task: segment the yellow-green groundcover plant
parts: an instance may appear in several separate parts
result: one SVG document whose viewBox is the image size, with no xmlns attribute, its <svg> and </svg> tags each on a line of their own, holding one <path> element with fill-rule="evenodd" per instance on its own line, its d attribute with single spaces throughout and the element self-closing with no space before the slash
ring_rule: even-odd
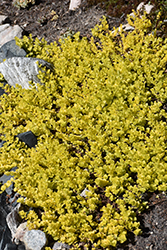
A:
<svg viewBox="0 0 167 250">
<path fill-rule="evenodd" d="M 144 14 L 143 18 L 136 16 L 133 20 L 129 19 L 129 23 L 136 28 L 133 32 L 126 33 L 121 29 L 110 32 L 105 17 L 101 23 L 93 29 L 91 39 L 81 38 L 77 32 L 73 38 L 69 38 L 50 44 L 43 40 L 41 41 L 26 37 L 21 40 L 17 39 L 17 43 L 28 52 L 27 56 L 41 58 L 54 65 L 54 71 L 41 71 L 39 75 L 41 82 L 37 88 L 33 84 L 29 90 L 22 89 L 19 85 L 15 88 L 6 87 L 7 95 L 3 95 L 0 100 L 0 124 L 1 138 L 7 142 L 0 150 L 0 173 L 11 174 L 10 169 L 17 166 L 17 170 L 12 173 L 16 192 L 21 195 L 20 202 L 32 208 L 30 211 L 22 210 L 21 215 L 28 220 L 30 228 L 41 229 L 57 241 L 64 242 L 73 246 L 73 249 L 78 249 L 78 243 L 83 242 L 88 248 L 90 244 L 96 249 L 111 249 L 118 244 L 126 241 L 127 232 L 140 233 L 140 226 L 136 216 L 148 206 L 144 194 L 148 192 L 161 192 L 167 190 L 167 155 L 166 151 L 167 131 L 166 121 L 167 85 L 166 73 L 167 57 L 167 40 L 156 37 L 156 31 L 148 32 L 151 23 Z M 30 130 L 38 137 L 38 145 L 34 148 L 28 149 L 24 143 L 19 142 L 16 135 Z M 85 197 L 80 195 L 85 188 L 88 190 Z M 10 183 L 10 182 L 1 187 L 3 191 Z"/>
</svg>

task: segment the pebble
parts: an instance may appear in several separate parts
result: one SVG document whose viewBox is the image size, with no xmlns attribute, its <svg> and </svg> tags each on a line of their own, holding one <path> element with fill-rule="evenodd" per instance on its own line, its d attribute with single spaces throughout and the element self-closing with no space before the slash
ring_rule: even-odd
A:
<svg viewBox="0 0 167 250">
<path fill-rule="evenodd" d="M 23 31 L 21 27 L 18 25 L 11 26 L 9 22 L 10 21 L 8 17 L 4 15 L 0 15 L 0 47 L 9 41 L 14 39 L 17 35 L 18 38 L 22 38 Z"/>
<path fill-rule="evenodd" d="M 66 250 L 70 249 L 70 246 L 67 244 L 59 242 L 55 242 L 52 249 L 55 250 Z"/>
<path fill-rule="evenodd" d="M 17 228 L 21 222 L 21 218 L 19 214 L 19 209 L 21 204 L 19 202 L 18 205 L 7 215 L 6 220 L 8 226 L 11 232 L 12 238 L 13 240 L 15 235 L 15 234 L 17 230 Z"/>
<path fill-rule="evenodd" d="M 26 250 L 41 250 L 45 245 L 47 241 L 45 233 L 39 230 L 28 230 L 30 231 L 26 231 L 24 235 L 23 239 L 24 245 L 25 243 Z"/>
<path fill-rule="evenodd" d="M 19 244 L 19 242 L 23 242 L 23 238 L 26 232 L 27 230 L 28 232 L 27 223 L 28 222 L 23 222 L 25 223 L 21 223 L 17 229 L 15 235 L 14 236 L 14 240 L 16 244 Z"/>
</svg>

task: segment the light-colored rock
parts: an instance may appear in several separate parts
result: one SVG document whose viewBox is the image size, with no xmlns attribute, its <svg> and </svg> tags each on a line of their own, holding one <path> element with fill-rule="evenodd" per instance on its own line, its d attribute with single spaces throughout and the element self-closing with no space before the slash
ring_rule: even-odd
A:
<svg viewBox="0 0 167 250">
<path fill-rule="evenodd" d="M 126 32 L 133 31 L 135 28 L 127 23 L 128 24 L 122 25 L 123 32 L 124 31 L 128 31 Z M 115 35 L 119 35 L 120 30 L 121 32 L 121 27 L 118 28 L 118 33 Z M 115 30 L 113 30 L 112 33 L 115 33 Z"/>
<path fill-rule="evenodd" d="M 128 24 L 126 24 L 122 26 L 123 30 L 126 31 L 133 31 L 135 28 L 132 26 Z"/>
<path fill-rule="evenodd" d="M 15 235 L 15 234 L 19 225 L 21 221 L 21 218 L 19 214 L 19 210 L 21 205 L 19 202 L 18 205 L 7 215 L 6 220 L 8 226 L 11 232 L 12 238 L 13 240 Z"/>
<path fill-rule="evenodd" d="M 4 23 L 2 22 L 5 22 L 8 18 L 8 16 L 2 15 L 0 15 L 0 25 Z"/>
<path fill-rule="evenodd" d="M 70 3 L 69 10 L 74 10 L 80 6 L 81 2 L 81 0 L 71 0 Z"/>
<path fill-rule="evenodd" d="M 15 244 L 19 244 L 21 240 L 22 243 L 24 241 L 23 238 L 25 234 L 28 230 L 27 226 L 27 222 L 23 222 L 25 223 L 21 223 L 16 230 L 16 233 L 14 235 L 14 240 Z"/>
<path fill-rule="evenodd" d="M 86 188 L 81 192 L 80 196 L 86 198 L 87 197 L 86 192 L 91 192 Z"/>
<path fill-rule="evenodd" d="M 146 11 L 147 14 L 150 14 L 151 11 L 154 6 L 150 4 L 146 4 L 146 6 L 144 2 L 141 2 L 137 7 L 136 11 L 137 10 L 138 11 L 142 11 L 142 10 Z"/>
<path fill-rule="evenodd" d="M 30 231 L 26 231 L 23 237 L 23 241 L 25 245 L 26 249 L 27 250 L 40 250 L 45 246 L 47 241 L 46 236 L 44 232 L 40 230 L 28 230 Z"/>
<path fill-rule="evenodd" d="M 1 46 L 7 42 L 15 38 L 15 37 L 22 38 L 22 33 L 23 31 L 21 27 L 17 25 L 11 26 L 8 24 L 3 24 L 5 25 L 1 25 L 0 30 L 0 46 Z"/>
<path fill-rule="evenodd" d="M 55 250 L 66 250 L 70 249 L 70 246 L 67 244 L 59 242 L 57 242 L 53 245 L 52 249 Z"/>
<path fill-rule="evenodd" d="M 23 86 L 21 87 L 26 89 L 30 88 L 29 81 L 33 81 L 35 83 L 40 83 L 40 81 L 37 76 L 39 72 L 39 68 L 37 64 L 37 60 L 38 61 L 40 65 L 45 66 L 50 69 L 52 68 L 50 64 L 45 61 L 41 59 L 35 58 L 34 58 L 14 57 L 10 58 L 0 64 L 0 71 L 3 75 L 8 84 L 15 87 L 16 84 Z"/>
</svg>

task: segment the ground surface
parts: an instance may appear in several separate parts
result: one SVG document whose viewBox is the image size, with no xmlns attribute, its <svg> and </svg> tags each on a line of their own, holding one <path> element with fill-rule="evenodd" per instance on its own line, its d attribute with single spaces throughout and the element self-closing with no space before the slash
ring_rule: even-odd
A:
<svg viewBox="0 0 167 250">
<path fill-rule="evenodd" d="M 98 23 L 100 18 L 104 15 L 108 15 L 106 11 L 100 8 L 100 4 L 88 8 L 86 1 L 83 3 L 82 7 L 73 13 L 68 11 L 69 4 L 69 0 L 37 0 L 35 5 L 26 9 L 18 9 L 12 6 L 12 0 L 0 0 L 0 15 L 7 15 L 10 19 L 11 25 L 18 24 L 23 28 L 26 35 L 30 33 L 32 34 L 33 38 L 37 37 L 40 39 L 44 37 L 48 43 L 58 41 L 59 37 L 70 30 L 75 32 L 80 31 L 82 36 L 91 37 L 91 29 Z M 117 247 L 117 250 L 146 250 L 144 249 L 153 250 L 167 250 L 167 198 L 166 194 L 156 199 L 156 194 L 151 194 L 148 200 L 149 200 L 150 208 L 138 217 L 141 223 L 141 227 L 143 231 L 142 235 L 136 237 L 132 234 L 129 234 L 129 240 L 123 245 Z M 113 11 L 113 16 L 108 16 L 108 21 L 111 29 L 118 26 L 125 21 L 125 16 L 122 12 L 122 18 L 118 17 L 114 17 L 114 8 Z M 134 1 L 136 4 L 141 1 Z M 125 7 L 130 11 L 125 3 Z M 110 15 L 112 15 L 112 11 L 110 9 Z"/>
<path fill-rule="evenodd" d="M 87 36 L 89 37 L 91 33 L 91 29 L 99 22 L 99 19 L 106 15 L 106 11 L 101 9 L 97 5 L 87 9 L 84 6 L 75 12 L 69 12 L 68 10 L 70 1 L 54 0 L 43 0 L 37 1 L 37 4 L 33 6 L 28 9 L 20 9 L 13 7 L 10 0 L 0 0 L 0 14 L 4 14 L 9 16 L 12 25 L 17 24 L 21 26 L 24 30 L 26 34 L 32 33 L 33 38 L 38 37 L 40 40 L 43 36 L 49 43 L 59 39 L 60 35 L 61 35 L 70 30 L 75 32 L 80 31 L 81 35 Z M 113 17 L 108 19 L 111 27 L 115 26 L 119 26 L 121 19 Z"/>
</svg>

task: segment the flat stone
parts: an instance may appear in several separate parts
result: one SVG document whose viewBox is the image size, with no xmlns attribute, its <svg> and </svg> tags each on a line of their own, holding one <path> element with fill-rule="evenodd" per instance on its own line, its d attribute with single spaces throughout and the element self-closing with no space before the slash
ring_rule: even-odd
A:
<svg viewBox="0 0 167 250">
<path fill-rule="evenodd" d="M 59 242 L 58 242 L 54 243 L 54 244 L 52 248 L 52 250 L 66 250 L 70 249 L 70 246 L 67 244 Z"/>
<path fill-rule="evenodd" d="M 15 57 L 25 57 L 27 53 L 26 53 L 24 49 L 22 49 L 18 46 L 16 44 L 15 40 L 10 40 L 12 41 L 9 41 L 3 45 L 0 49 L 0 62 L 3 62 L 3 60 L 8 58 Z"/>
<path fill-rule="evenodd" d="M 40 250 L 45 246 L 47 241 L 46 236 L 44 232 L 40 230 L 31 230 L 27 231 L 24 235 L 23 239 L 26 249 L 27 250 Z"/>
<path fill-rule="evenodd" d="M 28 132 L 21 133 L 16 136 L 18 137 L 20 141 L 24 142 L 27 146 L 31 148 L 31 147 L 35 147 L 36 144 L 37 146 L 37 137 L 30 131 L 26 131 Z"/>
<path fill-rule="evenodd" d="M 18 84 L 22 86 L 22 88 L 29 89 L 30 87 L 29 82 L 31 81 L 35 83 L 40 83 L 40 81 L 37 76 L 39 73 L 39 68 L 37 64 L 38 61 L 39 63 L 39 64 L 46 67 L 47 68 L 52 69 L 52 65 L 47 62 L 41 59 L 35 58 L 14 57 L 13 57 L 6 60 L 0 64 L 0 71 L 3 75 L 8 84 L 15 87 L 16 84 Z"/>
<path fill-rule="evenodd" d="M 15 235 L 15 234 L 19 225 L 21 222 L 21 218 L 19 214 L 19 209 L 21 205 L 20 203 L 7 215 L 6 220 L 7 224 L 11 232 L 12 238 L 13 240 Z"/>
<path fill-rule="evenodd" d="M 7 42 L 14 39 L 15 37 L 22 38 L 22 35 L 23 31 L 21 27 L 17 25 L 11 26 L 8 24 L 3 24 L 5 25 L 1 25 L 0 28 L 0 46 L 1 46 Z"/>
</svg>

